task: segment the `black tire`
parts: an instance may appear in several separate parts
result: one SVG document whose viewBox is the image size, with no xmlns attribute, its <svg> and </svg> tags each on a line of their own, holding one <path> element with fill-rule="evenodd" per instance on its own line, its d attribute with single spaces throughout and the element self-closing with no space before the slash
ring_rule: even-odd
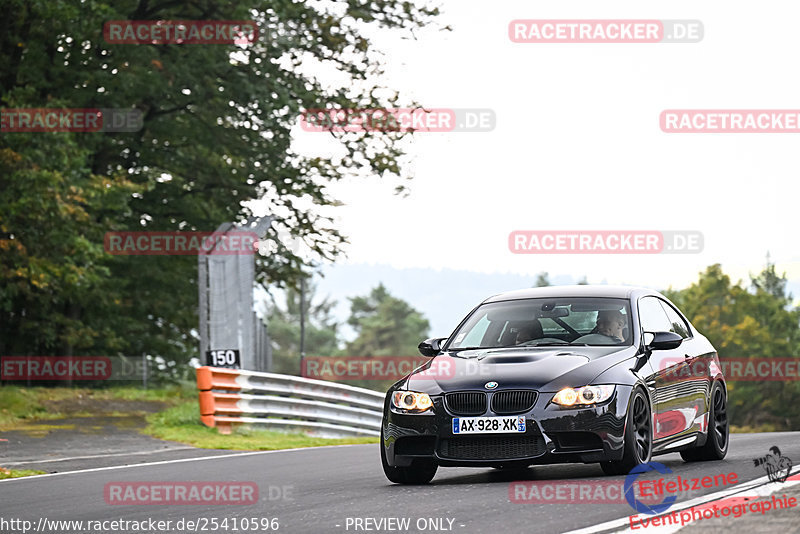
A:
<svg viewBox="0 0 800 534">
<path fill-rule="evenodd" d="M 636 388 L 633 393 L 628 413 L 625 434 L 623 459 L 616 461 L 608 461 L 599 463 L 605 475 L 620 475 L 627 474 L 636 466 L 650 461 L 652 456 L 652 419 L 649 401 L 643 390 Z"/>
<path fill-rule="evenodd" d="M 722 460 L 727 454 L 729 442 L 729 428 L 727 416 L 727 395 L 720 382 L 715 382 L 711 390 L 709 412 L 709 422 L 706 441 L 703 446 L 683 451 L 680 454 L 684 461 L 689 462 Z"/>
<path fill-rule="evenodd" d="M 379 444 L 381 451 L 381 459 L 384 472 L 388 480 L 394 483 L 401 484 L 409 484 L 416 485 L 429 483 L 434 477 L 438 469 L 438 465 L 432 461 L 418 460 L 414 460 L 411 466 L 405 467 L 401 467 L 389 466 L 386 457 L 386 450 L 381 439 Z"/>
</svg>

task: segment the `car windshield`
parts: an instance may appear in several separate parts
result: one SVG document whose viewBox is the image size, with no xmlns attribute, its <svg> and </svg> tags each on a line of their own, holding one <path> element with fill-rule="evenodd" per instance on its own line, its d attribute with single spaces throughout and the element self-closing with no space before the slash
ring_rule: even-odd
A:
<svg viewBox="0 0 800 534">
<path fill-rule="evenodd" d="M 485 304 L 477 308 L 451 338 L 446 350 L 458 350 L 511 347 L 533 347 L 571 345 L 601 346 L 614 345 L 631 345 L 631 325 L 628 301 L 624 299 L 604 298 L 575 298 L 539 298 L 497 302 Z"/>
</svg>

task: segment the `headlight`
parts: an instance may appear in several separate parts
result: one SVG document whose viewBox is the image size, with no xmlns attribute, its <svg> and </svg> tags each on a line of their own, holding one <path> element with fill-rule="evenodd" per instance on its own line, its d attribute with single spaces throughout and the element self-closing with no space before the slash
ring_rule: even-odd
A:
<svg viewBox="0 0 800 534">
<path fill-rule="evenodd" d="M 564 406 L 586 405 L 600 403 L 610 399 L 615 390 L 615 385 L 591 385 L 578 388 L 566 388 L 561 390 L 553 397 L 552 402 L 559 405 Z"/>
<path fill-rule="evenodd" d="M 431 409 L 433 404 L 429 394 L 410 391 L 395 391 L 392 396 L 392 403 L 394 407 L 403 410 L 416 413 L 420 413 Z"/>
</svg>

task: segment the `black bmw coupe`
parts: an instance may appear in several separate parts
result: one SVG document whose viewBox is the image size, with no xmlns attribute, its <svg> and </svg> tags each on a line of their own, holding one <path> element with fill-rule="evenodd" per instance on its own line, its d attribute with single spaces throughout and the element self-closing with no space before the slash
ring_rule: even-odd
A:
<svg viewBox="0 0 800 534">
<path fill-rule="evenodd" d="M 564 462 L 600 463 L 605 474 L 624 474 L 658 454 L 679 452 L 685 461 L 718 460 L 728 452 L 727 389 L 716 351 L 671 302 L 659 293 L 645 288 L 579 285 L 528 289 L 500 294 L 487 299 L 470 312 L 449 338 L 428 339 L 419 345 L 420 352 L 432 360 L 390 387 L 385 400 L 380 449 L 384 472 L 391 482 L 411 484 L 428 483 L 441 465 L 510 468 Z"/>
</svg>

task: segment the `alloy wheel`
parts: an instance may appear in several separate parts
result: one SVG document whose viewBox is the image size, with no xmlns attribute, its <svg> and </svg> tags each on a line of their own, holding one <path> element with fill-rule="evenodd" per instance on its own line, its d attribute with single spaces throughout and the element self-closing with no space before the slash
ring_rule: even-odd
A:
<svg viewBox="0 0 800 534">
<path fill-rule="evenodd" d="M 640 460 L 644 462 L 650 457 L 650 450 L 651 446 L 650 437 L 651 423 L 647 404 L 644 397 L 640 396 L 635 399 L 634 408 L 634 434 L 636 445 L 636 451 Z"/>
<path fill-rule="evenodd" d="M 728 434 L 728 425 L 726 407 L 726 401 L 725 396 L 722 390 L 718 388 L 715 392 L 713 401 L 714 425 L 714 437 L 720 450 L 724 450 L 727 444 Z"/>
</svg>

